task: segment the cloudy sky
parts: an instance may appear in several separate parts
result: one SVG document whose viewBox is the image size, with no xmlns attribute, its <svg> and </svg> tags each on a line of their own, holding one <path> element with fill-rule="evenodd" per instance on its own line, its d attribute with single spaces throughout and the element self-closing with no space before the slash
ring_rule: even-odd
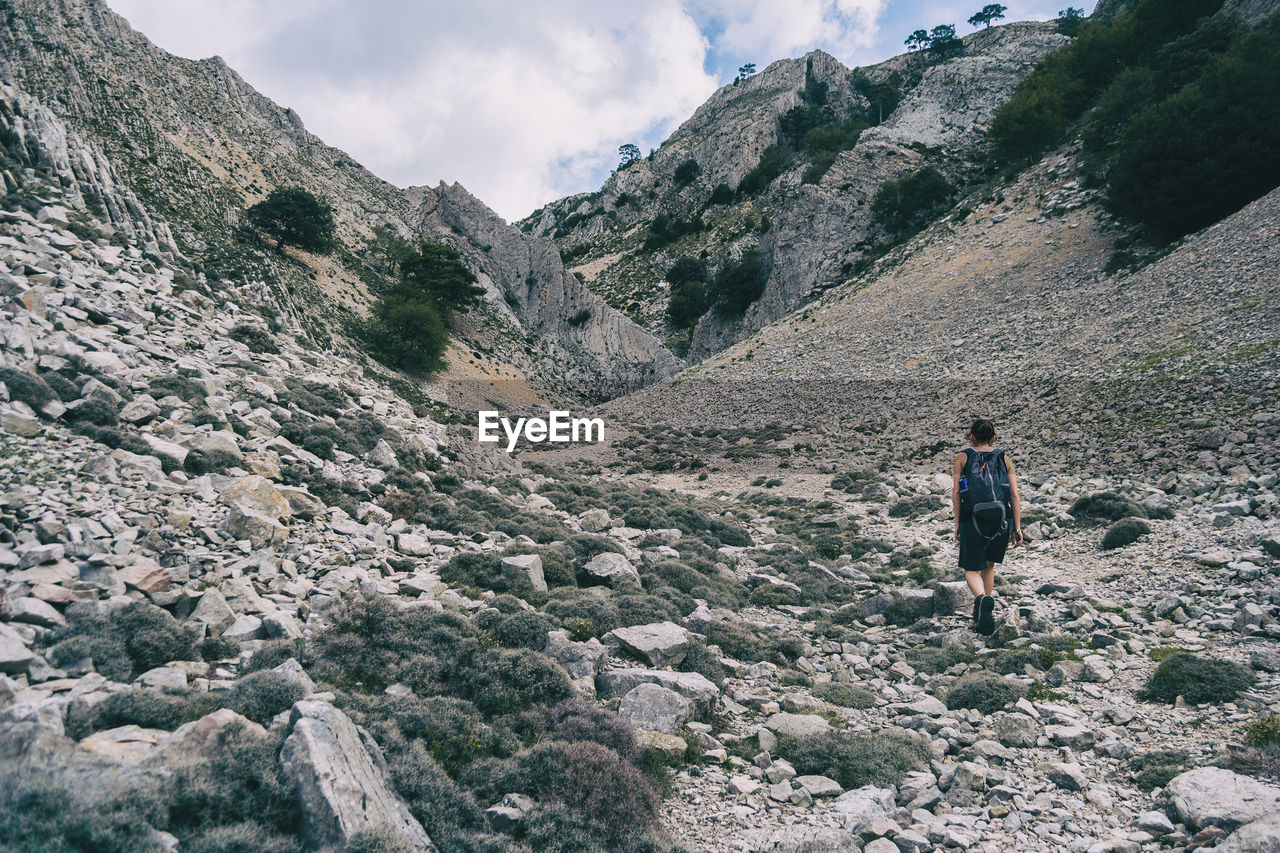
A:
<svg viewBox="0 0 1280 853">
<path fill-rule="evenodd" d="M 913 30 L 953 22 L 961 34 L 972 31 L 964 22 L 985 0 L 918 2 L 879 0 L 305 0 L 108 0 L 108 4 L 160 47 L 189 59 L 220 55 L 255 88 L 301 115 L 309 130 L 347 152 L 379 176 L 400 186 L 459 181 L 508 220 L 518 219 L 547 202 L 572 193 L 596 189 L 616 165 L 618 145 L 634 141 L 644 152 L 656 146 L 719 86 L 731 81 L 742 63 L 754 61 L 761 70 L 770 62 L 821 47 L 851 67 L 881 60 L 903 51 L 903 39 Z M 1006 0 L 1007 20 L 1050 19 L 1071 0 Z"/>
</svg>

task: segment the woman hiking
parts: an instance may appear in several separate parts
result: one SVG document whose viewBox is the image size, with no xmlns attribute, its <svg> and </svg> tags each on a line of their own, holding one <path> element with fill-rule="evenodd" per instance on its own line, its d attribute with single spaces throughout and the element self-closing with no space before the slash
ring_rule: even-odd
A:
<svg viewBox="0 0 1280 853">
<path fill-rule="evenodd" d="M 964 570 L 966 583 L 974 596 L 973 618 L 978 632 L 987 636 L 995 631 L 993 589 L 995 564 L 1001 562 L 1011 542 L 1015 547 L 1023 543 L 1020 521 L 1020 501 L 1014 463 L 1003 451 L 995 447 L 996 431 L 993 421 L 981 418 L 974 421 L 967 436 L 970 447 L 957 453 L 952 464 L 953 485 L 952 505 L 955 516 L 955 537 L 959 545 L 959 566 Z"/>
</svg>

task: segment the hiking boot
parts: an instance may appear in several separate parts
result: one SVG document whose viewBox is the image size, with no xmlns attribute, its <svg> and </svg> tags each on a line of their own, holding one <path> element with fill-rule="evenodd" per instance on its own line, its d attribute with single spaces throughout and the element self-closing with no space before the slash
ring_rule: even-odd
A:
<svg viewBox="0 0 1280 853">
<path fill-rule="evenodd" d="M 988 637 L 995 632 L 995 622 L 993 617 L 994 605 L 994 598 L 989 595 L 984 595 L 979 600 L 977 626 L 977 632 Z"/>
<path fill-rule="evenodd" d="M 973 602 L 972 615 L 972 619 L 975 625 L 978 621 L 979 615 L 979 606 L 981 601 L 984 596 L 976 596 Z"/>
</svg>

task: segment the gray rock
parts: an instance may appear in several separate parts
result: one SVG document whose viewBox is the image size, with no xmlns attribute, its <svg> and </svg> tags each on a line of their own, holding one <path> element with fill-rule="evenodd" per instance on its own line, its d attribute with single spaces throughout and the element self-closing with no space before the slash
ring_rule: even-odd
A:
<svg viewBox="0 0 1280 853">
<path fill-rule="evenodd" d="M 1136 821 L 1136 826 L 1141 830 L 1148 832 L 1157 837 L 1174 832 L 1174 825 L 1163 811 L 1152 810 L 1141 814 Z"/>
<path fill-rule="evenodd" d="M 835 797 L 843 793 L 843 789 L 837 781 L 824 776 L 816 775 L 796 776 L 792 781 L 795 786 L 805 788 L 815 798 Z"/>
<path fill-rule="evenodd" d="M 1280 812 L 1272 812 L 1239 828 L 1215 849 L 1220 853 L 1274 853 L 1280 849 Z"/>
<path fill-rule="evenodd" d="M 289 680 L 303 688 L 306 696 L 316 691 L 316 685 L 298 661 L 294 658 L 290 658 L 281 664 L 273 668 L 272 671 L 284 676 Z"/>
<path fill-rule="evenodd" d="M 1192 829 L 1214 826 L 1230 831 L 1280 809 L 1280 788 L 1223 768 L 1201 767 L 1183 773 L 1171 780 L 1165 788 L 1172 815 Z"/>
<path fill-rule="evenodd" d="M 234 505 L 227 516 L 226 530 L 235 540 L 247 540 L 252 548 L 256 550 L 281 544 L 288 538 L 288 528 L 284 527 L 277 519 L 254 510 Z"/>
<path fill-rule="evenodd" d="M 25 672 L 34 659 L 34 655 L 26 645 L 21 636 L 7 625 L 0 623 L 0 673 L 20 673 Z"/>
<path fill-rule="evenodd" d="M 595 533 L 603 532 L 609 528 L 611 521 L 609 514 L 606 509 L 598 508 L 594 508 L 584 511 L 579 517 L 579 525 L 584 532 Z"/>
<path fill-rule="evenodd" d="M 303 635 L 302 626 L 294 615 L 284 611 L 274 611 L 262 617 L 262 623 L 265 634 L 268 638 L 281 639 L 300 639 Z"/>
<path fill-rule="evenodd" d="M 502 558 L 502 565 L 510 567 L 526 575 L 535 590 L 539 592 L 546 592 L 548 588 L 544 577 L 542 557 L 536 554 L 528 554 L 526 555 L 515 555 Z"/>
<path fill-rule="evenodd" d="M 630 562 L 620 554 L 609 552 L 605 552 L 595 556 L 584 565 L 583 569 L 585 573 L 606 583 L 615 588 L 630 586 L 641 587 L 641 582 L 638 572 Z"/>
<path fill-rule="evenodd" d="M 857 853 L 864 848 L 852 833 L 840 828 L 793 825 L 776 829 L 758 830 L 750 833 L 748 842 L 750 850 L 762 853 Z"/>
<path fill-rule="evenodd" d="M 617 712 L 635 728 L 675 735 L 693 716 L 693 704 L 689 699 L 670 689 L 654 684 L 639 684 L 623 696 Z"/>
<path fill-rule="evenodd" d="M 399 462 L 397 456 L 392 448 L 385 439 L 379 439 L 373 450 L 368 453 L 368 460 L 373 464 L 380 468 L 388 470 L 392 470 L 399 466 Z"/>
<path fill-rule="evenodd" d="M 607 644 L 610 638 L 615 639 L 625 650 L 654 667 L 677 667 L 686 657 L 690 640 L 689 630 L 668 621 L 659 623 L 618 628 L 608 632 L 602 640 Z"/>
<path fill-rule="evenodd" d="M 262 619 L 251 614 L 240 614 L 221 634 L 222 639 L 232 642 L 243 642 L 261 638 L 264 634 Z"/>
<path fill-rule="evenodd" d="M 705 719 L 720 696 L 719 688 L 699 673 L 672 672 L 633 668 L 603 671 L 596 679 L 597 691 L 602 699 L 623 696 L 640 683 L 654 683 L 673 690 L 693 701 L 698 719 Z"/>
<path fill-rule="evenodd" d="M 995 724 L 995 728 L 997 739 L 1001 744 L 1010 747 L 1026 748 L 1035 746 L 1039 736 L 1039 724 L 1029 715 L 1018 713 L 1009 713 L 998 719 Z"/>
<path fill-rule="evenodd" d="M 825 718 L 815 715 L 797 714 L 785 712 L 779 712 L 771 715 L 765 722 L 764 726 L 776 734 L 796 737 L 823 733 L 831 730 L 830 724 Z"/>
<path fill-rule="evenodd" d="M 304 701 L 295 704 L 291 716 L 291 731 L 280 753 L 281 765 L 287 777 L 298 785 L 303 817 L 303 833 L 308 849 L 337 852 L 344 849 L 360 832 L 383 833 L 395 842 L 415 850 L 436 850 L 425 831 L 390 785 L 386 765 L 371 738 L 364 736 L 343 712 L 324 702 Z"/>
<path fill-rule="evenodd" d="M 527 814 L 534 808 L 534 803 L 530 798 L 522 794 L 506 794 L 500 802 L 485 810 L 485 815 L 493 829 L 497 831 L 512 834 L 518 830 Z"/>
<path fill-rule="evenodd" d="M 1088 780 L 1079 764 L 1063 762 L 1048 762 L 1038 766 L 1037 771 L 1045 776 L 1057 787 L 1070 791 L 1079 791 L 1086 790 L 1089 785 Z"/>
<path fill-rule="evenodd" d="M 12 621 L 33 624 L 48 628 L 53 628 L 66 625 L 66 619 L 54 607 L 42 600 L 29 597 L 13 598 L 10 603 L 10 617 Z"/>
<path fill-rule="evenodd" d="M 845 829 L 855 834 L 872 822 L 889 817 L 896 807 L 894 790 L 870 785 L 857 789 L 848 791 L 836 798 L 829 807 L 835 813 L 841 815 Z"/>
<path fill-rule="evenodd" d="M 210 634 L 217 637 L 236 620 L 236 615 L 227 603 L 222 593 L 216 588 L 211 587 L 205 590 L 194 609 L 188 618 L 189 621 L 204 623 L 208 628 Z"/>
<path fill-rule="evenodd" d="M 592 638 L 585 642 L 575 642 L 570 639 L 567 631 L 550 631 L 548 635 L 548 641 L 544 653 L 561 664 L 571 678 L 575 680 L 587 678 L 594 679 L 609 659 L 609 650 L 596 639 Z"/>
</svg>

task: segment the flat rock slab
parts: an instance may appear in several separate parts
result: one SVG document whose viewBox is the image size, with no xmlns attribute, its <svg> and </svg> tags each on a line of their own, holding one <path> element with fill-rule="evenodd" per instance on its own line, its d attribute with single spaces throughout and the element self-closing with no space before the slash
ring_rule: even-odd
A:
<svg viewBox="0 0 1280 853">
<path fill-rule="evenodd" d="M 779 735 L 802 736 L 824 733 L 831 730 L 830 724 L 825 718 L 814 715 L 779 712 L 770 716 L 765 723 L 765 727 Z"/>
<path fill-rule="evenodd" d="M 607 643 L 610 636 L 614 639 L 627 651 L 655 667 L 675 667 L 683 661 L 687 653 L 690 640 L 690 631 L 672 622 L 665 621 L 646 625 L 619 628 L 609 632 L 603 640 Z"/>
<path fill-rule="evenodd" d="M 611 552 L 605 552 L 595 556 L 583 566 L 583 570 L 588 575 L 615 588 L 628 586 L 641 587 L 641 581 L 637 570 L 623 555 Z"/>
<path fill-rule="evenodd" d="M 1173 813 L 1190 827 L 1197 830 L 1209 826 L 1216 826 L 1228 831 L 1256 820 L 1272 812 L 1280 811 L 1280 788 L 1222 768 L 1212 767 L 1200 767 L 1183 773 L 1171 780 L 1165 789 Z"/>
<path fill-rule="evenodd" d="M 285 774 L 298 784 L 303 814 L 303 832 L 309 851 L 344 851 L 352 839 L 361 832 L 384 833 L 407 849 L 432 851 L 436 849 L 425 831 L 389 784 L 385 763 L 344 713 L 326 702 L 303 701 L 295 704 L 291 716 L 292 730 L 283 747 L 280 758 Z"/>
</svg>

